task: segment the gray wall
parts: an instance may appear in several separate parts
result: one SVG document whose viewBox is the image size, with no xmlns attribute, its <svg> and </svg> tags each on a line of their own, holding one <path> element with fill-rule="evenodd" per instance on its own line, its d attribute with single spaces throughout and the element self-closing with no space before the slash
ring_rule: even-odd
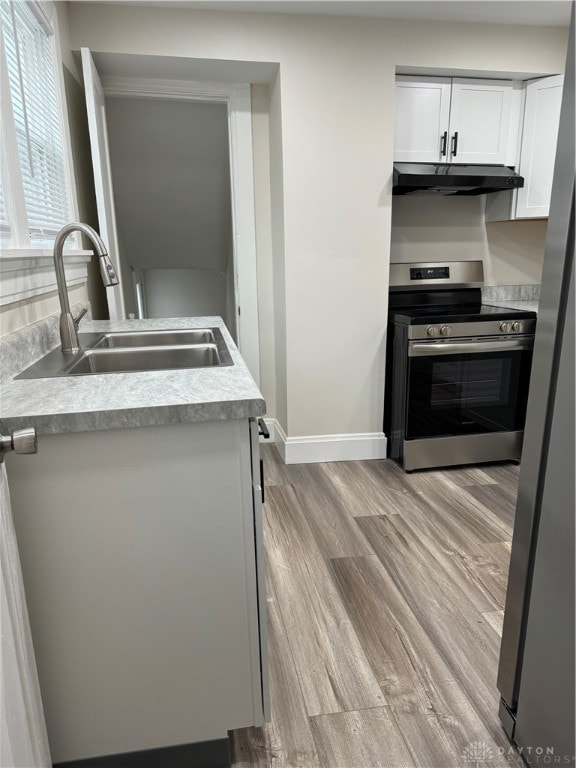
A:
<svg viewBox="0 0 576 768">
<path fill-rule="evenodd" d="M 214 314 L 227 317 L 227 275 L 232 253 L 232 237 L 227 111 L 226 105 L 144 98 L 108 98 L 106 104 L 117 221 L 122 256 L 131 267 L 145 270 L 149 316 Z M 201 286 L 201 292 L 180 290 L 178 298 L 171 301 L 172 287 L 180 283 Z M 127 311 L 134 311 L 133 296 L 127 296 Z M 189 270 L 189 273 L 175 272 L 171 276 L 168 270 Z M 162 270 L 157 273 L 146 275 L 146 270 Z"/>
</svg>

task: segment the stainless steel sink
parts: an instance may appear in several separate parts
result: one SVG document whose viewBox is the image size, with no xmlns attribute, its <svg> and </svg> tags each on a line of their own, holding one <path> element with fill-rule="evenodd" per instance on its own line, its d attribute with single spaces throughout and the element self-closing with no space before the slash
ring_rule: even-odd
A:
<svg viewBox="0 0 576 768">
<path fill-rule="evenodd" d="M 112 333 L 90 333 L 78 334 L 82 349 L 76 353 L 54 350 L 20 374 L 16 378 L 25 379 L 168 370 L 232 366 L 233 362 L 220 328 L 157 331 L 136 331 Z"/>
<path fill-rule="evenodd" d="M 207 329 L 179 330 L 134 331 L 107 333 L 103 334 L 92 347 L 121 348 L 146 347 L 150 346 L 212 344 L 216 344 L 215 333 L 218 329 L 205 328 Z"/>
<path fill-rule="evenodd" d="M 129 348 L 89 349 L 81 352 L 73 363 L 66 368 L 65 375 L 78 375 L 151 371 L 207 367 L 221 365 L 220 359 L 216 345 L 212 344 L 200 345 Z"/>
</svg>

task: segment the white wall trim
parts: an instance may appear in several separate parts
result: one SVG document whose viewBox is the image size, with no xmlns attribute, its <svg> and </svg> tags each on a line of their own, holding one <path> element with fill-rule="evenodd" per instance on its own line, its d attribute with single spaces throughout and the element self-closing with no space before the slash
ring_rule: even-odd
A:
<svg viewBox="0 0 576 768">
<path fill-rule="evenodd" d="M 102 77 L 102 84 L 106 97 L 141 97 L 226 103 L 228 112 L 229 142 L 233 240 L 238 346 L 256 383 L 260 385 L 260 364 L 255 219 L 252 138 L 251 85 L 245 84 L 116 77 Z"/>
<path fill-rule="evenodd" d="M 4 252 L 0 261 L 0 306 L 5 306 L 16 302 L 56 291 L 57 287 L 56 275 L 54 267 L 52 251 L 48 250 L 33 250 Z M 67 286 L 72 287 L 86 283 L 88 278 L 87 267 L 92 255 L 92 251 L 76 251 L 72 253 L 68 252 L 64 258 Z"/>
<path fill-rule="evenodd" d="M 286 464 L 382 459 L 386 459 L 387 439 L 383 432 L 322 435 L 294 437 L 287 437 L 282 427 L 276 419 L 267 419 L 266 422 L 272 434 L 270 423 L 274 422 L 273 427 L 274 441 L 279 452 Z"/>
<path fill-rule="evenodd" d="M 276 447 L 280 454 L 284 462 L 286 463 L 286 449 L 287 437 L 279 421 L 274 418 L 274 431 L 275 441 Z"/>
<path fill-rule="evenodd" d="M 156 98 L 179 99 L 187 99 L 201 101 L 228 102 L 235 92 L 249 87 L 248 85 L 228 83 L 217 83 L 187 80 L 181 80 L 103 76 L 101 80 L 106 97 L 133 97 L 138 98 L 145 96 Z"/>
<path fill-rule="evenodd" d="M 116 269 L 117 284 L 106 291 L 110 320 L 125 319 L 126 313 L 124 291 L 128 286 L 127 266 L 121 258 L 121 251 L 119 247 L 110 158 L 104 91 L 89 48 L 81 47 L 82 73 L 83 77 L 94 185 L 100 234 L 107 246 L 108 253 Z"/>
</svg>

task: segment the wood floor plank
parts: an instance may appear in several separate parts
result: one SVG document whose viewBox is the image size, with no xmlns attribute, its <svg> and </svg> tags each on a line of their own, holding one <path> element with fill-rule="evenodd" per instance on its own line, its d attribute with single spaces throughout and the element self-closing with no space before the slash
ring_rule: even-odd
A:
<svg viewBox="0 0 576 768">
<path fill-rule="evenodd" d="M 396 723 L 391 715 L 388 706 L 375 709 L 334 714 L 311 718 L 311 725 L 323 768 L 411 768 L 414 764 L 408 749 Z"/>
<path fill-rule="evenodd" d="M 487 611 L 499 609 L 501 605 L 495 598 L 492 590 L 483 581 L 478 580 L 476 571 L 471 567 L 478 562 L 472 555 L 479 550 L 488 563 L 492 562 L 486 551 L 473 542 L 452 540 L 438 523 L 434 515 L 435 509 L 424 506 L 410 515 L 385 518 L 356 518 L 374 548 L 373 535 L 387 537 L 387 545 L 399 563 L 404 556 L 414 571 L 414 575 L 425 580 L 429 574 L 437 596 L 456 613 L 461 613 L 468 608 L 472 611 Z M 363 520 L 390 520 L 390 525 L 382 527 L 376 521 L 369 534 L 367 528 L 362 524 Z"/>
<path fill-rule="evenodd" d="M 454 487 L 450 489 L 439 490 L 431 489 L 422 495 L 428 507 L 433 509 L 429 519 L 436 521 L 438 526 L 445 529 L 445 539 L 459 543 L 460 552 L 478 546 L 511 539 L 512 530 L 511 526 L 507 524 L 489 507 L 480 502 L 470 491 L 475 491 L 467 487 Z M 470 538 L 468 547 L 462 540 L 466 537 Z"/>
<path fill-rule="evenodd" d="M 506 485 L 510 484 L 517 489 L 520 472 L 520 465 L 513 462 L 502 462 L 498 463 L 483 465 L 483 470 L 493 479 L 495 483 Z"/>
<path fill-rule="evenodd" d="M 466 758 L 466 749 L 475 743 L 485 744 L 490 751 L 491 757 L 482 761 L 482 768 L 509 768 L 510 765 L 505 757 L 498 752 L 498 746 L 485 731 L 478 720 L 480 739 L 465 731 L 458 717 L 420 709 L 402 709 L 398 707 L 390 707 L 390 712 L 408 747 L 415 768 L 460 768 L 469 762 Z"/>
<path fill-rule="evenodd" d="M 311 718 L 311 725 L 323 768 L 458 768 L 467 764 L 466 751 L 475 743 L 484 745 L 488 755 L 482 761 L 482 766 L 488 768 L 509 768 L 510 764 L 506 756 L 500 753 L 497 744 L 481 729 L 482 740 L 470 741 L 454 718 L 441 715 L 429 710 L 402 709 L 388 706 L 376 709 L 326 715 Z M 453 733 L 455 733 L 458 746 L 454 747 Z"/>
<path fill-rule="evenodd" d="M 513 528 L 515 514 L 517 495 L 517 490 L 516 486 L 510 483 L 499 483 L 494 485 L 470 487 L 466 489 L 468 494 L 472 496 L 485 507 L 491 510 L 509 529 Z"/>
<path fill-rule="evenodd" d="M 497 559 L 500 563 L 505 564 L 507 568 L 508 566 L 511 554 L 512 543 L 512 539 L 511 537 L 505 540 L 493 543 L 485 544 L 484 549 L 490 553 L 492 557 Z"/>
<path fill-rule="evenodd" d="M 308 714 L 314 715 L 379 706 L 386 702 L 345 610 L 339 594 L 329 576 L 325 562 L 315 542 L 305 514 L 293 489 L 289 485 L 269 488 L 265 507 L 267 546 L 271 578 L 276 593 Z"/>
<path fill-rule="evenodd" d="M 482 606 L 477 603 L 477 590 L 472 581 L 464 583 L 456 572 L 449 569 L 441 556 L 434 559 L 426 557 L 426 543 L 413 540 L 418 533 L 397 516 L 356 518 L 371 542 L 387 574 L 446 663 L 448 668 L 479 714 L 488 716 L 495 703 L 494 677 L 498 662 L 498 649 L 486 633 L 480 614 Z M 492 604 L 492 608 L 484 608 L 484 612 L 501 608 Z"/>
<path fill-rule="evenodd" d="M 320 764 L 285 630 L 271 582 L 268 581 L 268 643 L 270 678 L 271 721 L 260 728 L 244 728 L 231 732 L 230 737 L 232 765 L 237 768 L 317 768 Z"/>
<path fill-rule="evenodd" d="M 265 487 L 279 485 L 289 484 L 289 479 L 287 473 L 287 468 L 282 459 L 275 445 L 273 444 L 262 443 L 260 446 L 261 457 L 264 462 L 264 481 Z"/>
<path fill-rule="evenodd" d="M 303 511 L 320 552 L 325 558 L 338 557 L 359 556 L 373 553 L 373 551 L 340 498 L 336 487 L 317 465 L 295 465 L 291 468 L 292 486 L 300 506 Z"/>
<path fill-rule="evenodd" d="M 487 469 L 473 466 L 463 466 L 437 470 L 430 470 L 430 472 L 438 473 L 439 477 L 446 482 L 460 487 L 479 486 L 491 485 L 497 482 L 492 475 Z"/>
<path fill-rule="evenodd" d="M 441 482 L 436 473 L 406 473 L 393 461 L 389 459 L 387 460 L 365 462 L 365 471 L 370 474 L 376 483 L 384 486 L 392 490 L 403 491 L 411 493 L 417 493 L 425 489 L 435 487 Z"/>
<path fill-rule="evenodd" d="M 509 558 L 510 554 L 508 542 L 499 542 L 483 547 L 481 552 L 460 554 L 463 566 L 477 584 L 482 585 L 485 591 L 490 594 L 496 606 L 503 606 L 505 601 L 508 577 Z"/>
<path fill-rule="evenodd" d="M 341 502 L 351 516 L 385 515 L 401 513 L 412 504 L 413 494 L 405 488 L 400 487 L 391 487 L 372 471 L 368 462 L 347 462 L 327 463 L 320 465 L 322 471 L 332 484 Z M 396 482 L 397 486 L 401 484 Z"/>
<path fill-rule="evenodd" d="M 498 611 L 490 612 L 483 613 L 482 615 L 485 620 L 492 628 L 501 639 L 503 625 L 504 613 L 503 609 Z"/>
<path fill-rule="evenodd" d="M 445 495 L 432 490 L 428 495 L 421 493 L 404 493 L 396 492 L 402 499 L 402 505 L 395 507 L 395 513 L 412 520 L 420 526 L 422 538 L 429 537 L 439 549 L 447 553 L 466 553 L 483 552 L 486 545 L 493 544 L 510 537 L 510 529 L 494 516 L 492 512 L 474 498 L 468 495 L 468 489 L 456 489 L 451 495 Z"/>
<path fill-rule="evenodd" d="M 379 475 L 393 487 L 397 489 L 403 489 L 413 492 L 422 492 L 426 493 L 430 490 L 442 490 L 447 488 L 491 485 L 497 482 L 487 470 L 476 467 L 459 467 L 443 469 L 421 470 L 410 473 L 405 472 L 395 461 L 388 460 L 379 462 L 374 462 L 368 470 Z"/>
<path fill-rule="evenodd" d="M 507 464 L 407 474 L 391 461 L 376 461 L 284 466 L 274 446 L 263 446 L 267 492 L 264 526 L 269 597 L 269 628 L 272 722 L 261 729 L 243 729 L 231 735 L 235 768 L 377 768 L 454 768 L 469 764 L 464 751 L 473 742 L 484 742 L 492 751 L 492 759 L 481 762 L 484 768 L 502 768 L 510 763 L 497 752 L 509 746 L 497 716 L 499 698 L 496 683 L 500 627 L 519 468 Z"/>
<path fill-rule="evenodd" d="M 431 704 L 426 687 L 416 672 L 402 637 L 407 628 L 400 628 L 390 614 L 387 601 L 388 587 L 385 574 L 376 556 L 361 558 L 344 558 L 331 560 L 328 564 L 333 579 L 338 589 L 363 648 L 387 701 L 391 705 L 409 705 L 429 708 Z"/>
<path fill-rule="evenodd" d="M 492 709 L 494 728 L 488 729 L 477 711 L 477 707 L 463 689 L 459 677 L 468 676 L 477 663 L 475 656 L 463 654 L 457 661 L 459 665 L 453 670 L 452 656 L 445 657 L 445 645 L 430 632 L 418 606 L 414 607 L 394 582 L 378 558 L 370 557 L 335 560 L 330 563 L 331 570 L 366 654 L 380 679 L 392 712 L 397 713 L 401 731 L 413 751 L 414 763 L 423 765 L 434 756 L 438 758 L 438 766 L 457 765 L 467 744 L 474 741 L 484 741 L 495 750 L 504 743 L 496 717 L 498 698 L 495 683 L 495 666 L 484 706 Z M 421 753 L 424 763 L 418 762 L 418 744 L 411 745 L 409 732 L 419 718 L 424 718 L 420 725 L 423 737 L 435 740 Z M 487 632 L 478 632 L 496 653 L 499 642 L 489 626 Z M 442 621 L 433 605 L 429 605 L 430 619 Z M 451 627 L 450 631 L 460 638 L 459 627 Z M 431 723 L 425 719 L 430 712 L 437 718 Z M 416 720 L 405 717 L 406 713 L 412 713 Z M 483 691 L 479 690 L 473 693 L 481 697 Z M 444 755 L 444 763 L 438 755 Z"/>
</svg>

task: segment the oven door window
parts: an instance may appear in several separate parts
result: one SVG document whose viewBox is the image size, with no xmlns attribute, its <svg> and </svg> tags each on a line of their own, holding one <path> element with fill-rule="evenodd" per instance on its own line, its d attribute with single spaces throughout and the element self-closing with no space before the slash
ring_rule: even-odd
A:
<svg viewBox="0 0 576 768">
<path fill-rule="evenodd" d="M 531 350 L 512 351 L 418 357 L 409 358 L 406 438 L 410 439 L 521 430 L 524 426 L 532 354 Z"/>
</svg>

